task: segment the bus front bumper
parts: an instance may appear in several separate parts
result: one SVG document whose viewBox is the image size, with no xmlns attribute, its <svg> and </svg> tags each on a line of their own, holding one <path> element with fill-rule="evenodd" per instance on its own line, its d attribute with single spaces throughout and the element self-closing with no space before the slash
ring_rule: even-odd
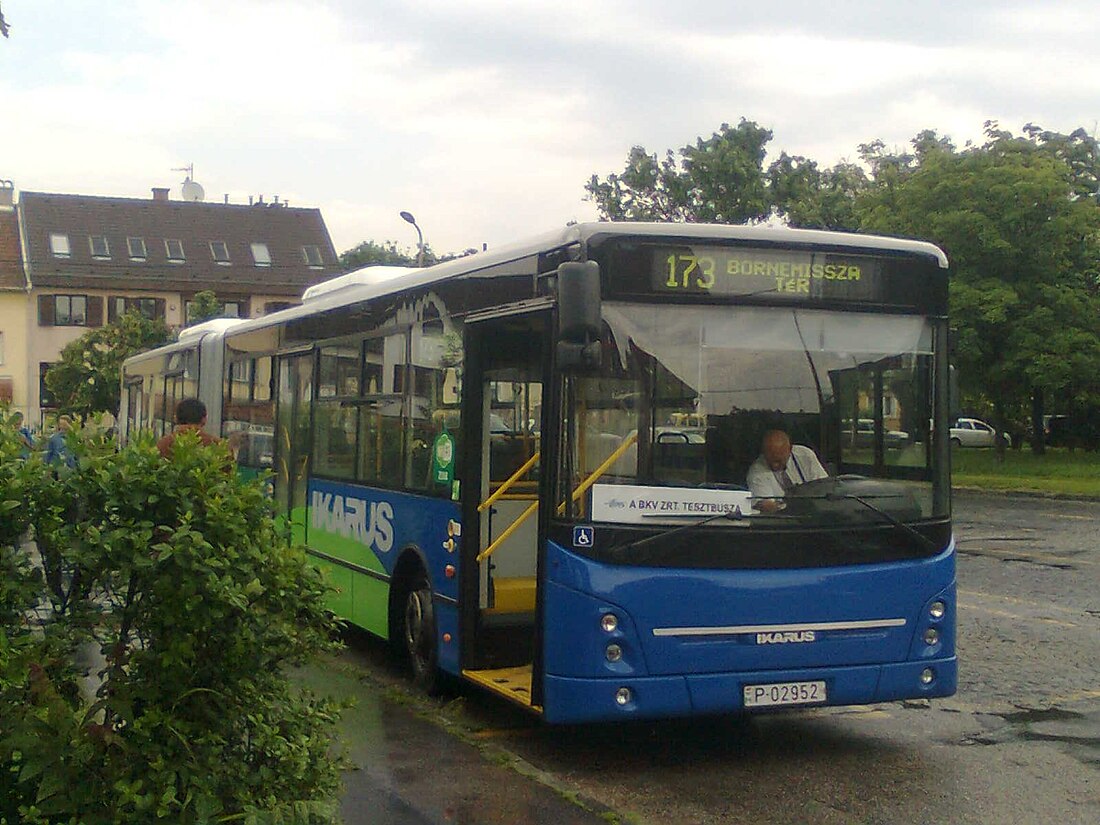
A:
<svg viewBox="0 0 1100 825">
<path fill-rule="evenodd" d="M 718 714 L 736 714 L 788 709 L 869 704 L 907 699 L 944 697 L 955 694 L 957 681 L 957 659 L 953 657 L 877 665 L 759 672 L 703 674 L 613 679 L 587 679 L 546 675 L 544 681 L 544 720 L 553 723 L 573 723 Z M 745 687 L 761 685 L 772 686 L 824 682 L 826 700 L 809 703 L 745 707 Z M 933 680 L 925 684 L 930 671 Z"/>
</svg>

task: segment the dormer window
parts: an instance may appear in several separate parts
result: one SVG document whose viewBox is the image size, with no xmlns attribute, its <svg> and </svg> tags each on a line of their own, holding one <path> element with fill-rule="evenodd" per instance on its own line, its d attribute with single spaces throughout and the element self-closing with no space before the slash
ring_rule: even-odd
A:
<svg viewBox="0 0 1100 825">
<path fill-rule="evenodd" d="M 308 245 L 302 247 L 303 256 L 306 263 L 312 268 L 319 268 L 323 266 L 323 263 L 319 247 L 315 245 Z"/>
<path fill-rule="evenodd" d="M 147 257 L 147 249 L 144 239 L 139 237 L 129 237 L 127 241 L 129 258 L 134 261 L 144 261 Z"/>
<path fill-rule="evenodd" d="M 89 236 L 89 244 L 92 257 L 96 259 L 110 259 L 110 252 L 108 240 L 105 236 Z"/>
<path fill-rule="evenodd" d="M 230 264 L 230 259 L 227 244 L 223 241 L 210 241 L 210 248 L 214 261 L 220 264 Z"/>
<path fill-rule="evenodd" d="M 272 262 L 270 251 L 266 243 L 258 242 L 251 243 L 251 249 L 254 260 L 256 266 L 261 267 L 270 267 Z"/>
<path fill-rule="evenodd" d="M 181 262 L 185 260 L 184 251 L 182 241 L 175 239 L 165 239 L 165 246 L 167 259 L 171 262 Z"/>
<path fill-rule="evenodd" d="M 57 258 L 71 258 L 71 250 L 68 235 L 59 233 L 50 233 L 50 246 L 53 256 Z"/>
</svg>

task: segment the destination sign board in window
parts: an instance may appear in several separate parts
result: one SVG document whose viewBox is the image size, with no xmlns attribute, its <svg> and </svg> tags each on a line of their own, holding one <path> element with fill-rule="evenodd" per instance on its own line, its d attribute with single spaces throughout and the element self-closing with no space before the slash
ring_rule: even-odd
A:
<svg viewBox="0 0 1100 825">
<path fill-rule="evenodd" d="M 688 302 L 733 300 L 767 304 L 846 305 L 893 307 L 903 311 L 929 311 L 946 299 L 948 271 L 930 256 L 915 254 L 877 254 L 872 250 L 771 247 L 674 241 L 652 244 L 614 237 L 592 251 L 592 258 L 599 263 L 607 297 L 680 299 Z"/>
<path fill-rule="evenodd" d="M 707 293 L 717 295 L 742 296 L 768 294 L 808 297 L 828 295 L 848 299 L 870 299 L 874 294 L 881 275 L 879 260 L 865 256 L 784 250 L 697 246 L 653 248 L 650 269 L 650 285 L 654 292 L 679 293 Z"/>
</svg>

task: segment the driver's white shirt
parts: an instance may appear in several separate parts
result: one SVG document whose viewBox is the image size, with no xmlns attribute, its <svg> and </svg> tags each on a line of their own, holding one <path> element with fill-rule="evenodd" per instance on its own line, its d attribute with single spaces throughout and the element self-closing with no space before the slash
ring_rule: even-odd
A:
<svg viewBox="0 0 1100 825">
<path fill-rule="evenodd" d="M 807 447 L 795 444 L 792 448 L 791 456 L 784 471 L 792 486 L 827 477 L 827 473 L 821 464 L 813 450 Z M 754 497 L 783 497 L 785 492 L 776 475 L 761 454 L 750 467 L 746 477 L 747 484 Z"/>
</svg>

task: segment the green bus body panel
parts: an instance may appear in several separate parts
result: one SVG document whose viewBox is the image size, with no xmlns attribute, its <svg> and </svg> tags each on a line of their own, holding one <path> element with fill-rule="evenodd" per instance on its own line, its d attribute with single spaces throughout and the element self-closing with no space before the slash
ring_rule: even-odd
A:
<svg viewBox="0 0 1100 825">
<path fill-rule="evenodd" d="M 375 553 L 361 542 L 341 535 L 323 530 L 317 527 L 311 527 L 309 531 L 309 547 L 329 556 L 372 571 L 388 576 L 387 572 Z"/>
<path fill-rule="evenodd" d="M 299 545 L 306 545 L 306 530 L 307 510 L 305 506 L 293 508 L 290 513 L 291 533 L 291 539 L 294 544 Z"/>
<path fill-rule="evenodd" d="M 386 582 L 318 557 L 313 557 L 313 563 L 324 572 L 328 581 L 336 590 L 328 598 L 326 605 L 333 613 L 384 639 L 389 639 L 388 607 L 390 584 Z"/>
<path fill-rule="evenodd" d="M 389 621 L 388 610 L 390 583 L 320 557 L 314 556 L 314 563 L 321 569 L 326 571 L 329 581 L 338 590 L 329 597 L 328 606 L 335 614 L 384 639 L 389 637 Z M 308 548 L 328 556 L 388 577 L 384 566 L 371 549 L 359 541 L 315 527 L 309 528 L 307 544 L 303 525 L 307 518 L 307 508 L 295 508 L 292 514 L 292 530 L 294 541 L 306 544 Z"/>
</svg>

